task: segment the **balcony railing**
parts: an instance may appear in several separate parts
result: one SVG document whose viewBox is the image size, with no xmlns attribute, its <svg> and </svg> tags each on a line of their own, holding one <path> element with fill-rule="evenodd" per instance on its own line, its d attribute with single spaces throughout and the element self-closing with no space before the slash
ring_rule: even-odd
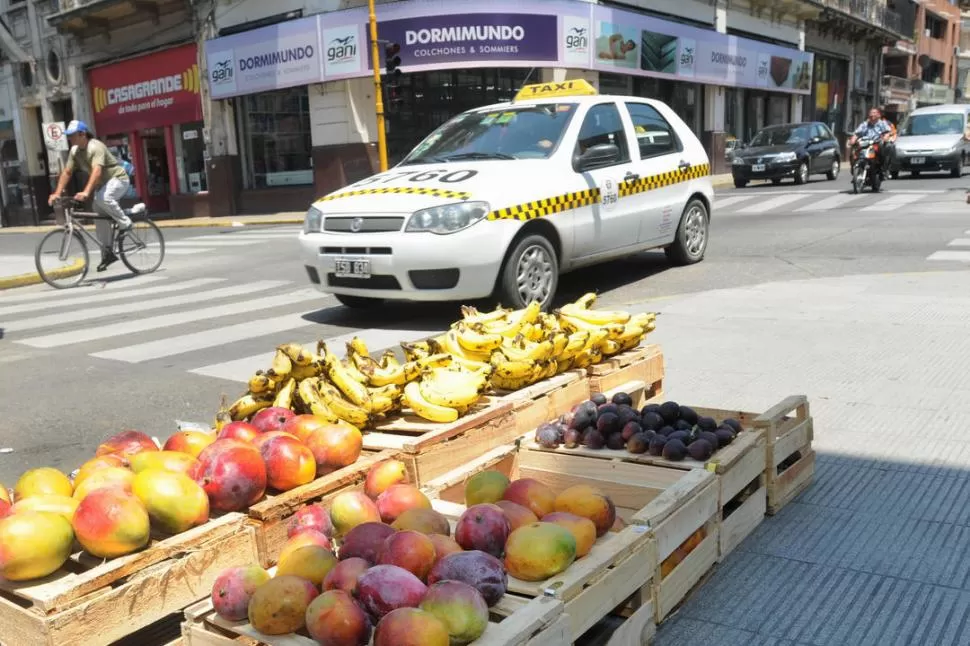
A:
<svg viewBox="0 0 970 646">
<path fill-rule="evenodd" d="M 912 89 L 910 80 L 904 78 L 888 75 L 884 75 L 882 81 L 882 85 L 885 89 L 905 92 L 909 92 Z"/>
<path fill-rule="evenodd" d="M 885 5 L 885 1 L 873 0 L 813 0 L 817 4 L 829 8 L 859 19 L 897 34 L 904 35 L 902 31 L 902 19 L 898 13 L 889 9 Z"/>
</svg>

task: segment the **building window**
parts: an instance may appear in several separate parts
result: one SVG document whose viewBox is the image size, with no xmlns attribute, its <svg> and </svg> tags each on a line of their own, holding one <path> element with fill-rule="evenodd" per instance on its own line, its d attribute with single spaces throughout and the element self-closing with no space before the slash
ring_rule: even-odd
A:
<svg viewBox="0 0 970 646">
<path fill-rule="evenodd" d="M 24 88 L 31 88 L 34 83 L 33 69 L 30 63 L 21 63 L 20 67 L 21 83 Z"/>
<path fill-rule="evenodd" d="M 176 127 L 177 146 L 180 163 L 180 193 L 197 193 L 207 190 L 207 181 L 205 169 L 204 154 L 203 121 L 180 125 Z"/>
<path fill-rule="evenodd" d="M 313 179 L 308 86 L 248 95 L 243 98 L 243 122 L 244 134 L 249 150 L 248 186 L 252 188 L 262 188 L 293 185 L 312 185 Z"/>
<path fill-rule="evenodd" d="M 48 78 L 55 83 L 59 82 L 61 79 L 61 69 L 60 58 L 55 50 L 51 49 L 48 53 L 47 58 L 47 66 L 46 64 Z"/>
</svg>

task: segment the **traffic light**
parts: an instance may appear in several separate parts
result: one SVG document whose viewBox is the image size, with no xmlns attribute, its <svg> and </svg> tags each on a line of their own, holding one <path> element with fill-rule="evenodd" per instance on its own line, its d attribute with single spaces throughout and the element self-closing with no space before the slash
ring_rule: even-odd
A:
<svg viewBox="0 0 970 646">
<path fill-rule="evenodd" d="M 396 80 L 402 73 L 399 67 L 401 63 L 401 58 L 399 54 L 401 48 L 398 43 L 387 43 L 385 46 L 385 71 L 389 82 Z"/>
</svg>

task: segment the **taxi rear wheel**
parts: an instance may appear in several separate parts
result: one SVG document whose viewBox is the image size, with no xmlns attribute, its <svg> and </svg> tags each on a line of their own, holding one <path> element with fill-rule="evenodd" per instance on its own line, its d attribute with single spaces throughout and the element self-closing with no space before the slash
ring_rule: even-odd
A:
<svg viewBox="0 0 970 646">
<path fill-rule="evenodd" d="M 335 294 L 336 299 L 344 306 L 355 309 L 368 309 L 376 307 L 383 303 L 383 299 Z"/>
<path fill-rule="evenodd" d="M 499 288 L 499 298 L 504 305 L 515 308 L 524 308 L 534 300 L 538 300 L 543 310 L 547 310 L 553 301 L 558 283 L 559 269 L 556 253 L 548 239 L 540 235 L 528 235 L 517 242 L 508 256 L 503 267 Z"/>
<path fill-rule="evenodd" d="M 678 227 L 675 241 L 665 249 L 666 256 L 673 262 L 680 265 L 686 265 L 696 263 L 703 259 L 707 246 L 709 230 L 709 215 L 707 207 L 702 200 L 695 198 L 688 202 L 685 208 Z"/>
</svg>

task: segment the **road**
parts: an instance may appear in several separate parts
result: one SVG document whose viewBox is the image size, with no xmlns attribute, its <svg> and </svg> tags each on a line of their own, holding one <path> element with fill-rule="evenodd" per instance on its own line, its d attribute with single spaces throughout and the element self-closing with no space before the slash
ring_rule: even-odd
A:
<svg viewBox="0 0 970 646">
<path fill-rule="evenodd" d="M 210 422 L 222 396 L 236 397 L 253 371 L 267 365 L 275 346 L 288 340 L 308 343 L 325 338 L 334 350 L 359 333 L 375 351 L 440 330 L 457 316 L 458 304 L 427 305 L 401 304 L 365 314 L 346 310 L 333 299 L 311 289 L 296 255 L 296 226 L 165 230 L 169 254 L 161 270 L 152 276 L 132 277 L 120 263 L 74 290 L 55 291 L 41 285 L 0 293 L 0 445 L 14 450 L 0 456 L 0 481 L 10 486 L 24 469 L 45 464 L 70 471 L 92 453 L 101 439 L 121 429 L 136 428 L 164 438 L 175 430 L 176 420 Z M 814 181 L 804 186 L 758 184 L 719 192 L 706 260 L 687 268 L 671 268 L 662 253 L 650 253 L 575 273 L 560 283 L 562 301 L 591 290 L 600 293 L 602 305 L 648 310 L 654 298 L 772 281 L 887 272 L 966 269 L 970 260 L 970 236 L 965 199 L 965 181 L 942 176 L 889 181 L 882 194 L 849 195 L 846 174 L 836 182 Z M 0 234 L 0 254 L 31 254 L 40 235 Z"/>
</svg>

